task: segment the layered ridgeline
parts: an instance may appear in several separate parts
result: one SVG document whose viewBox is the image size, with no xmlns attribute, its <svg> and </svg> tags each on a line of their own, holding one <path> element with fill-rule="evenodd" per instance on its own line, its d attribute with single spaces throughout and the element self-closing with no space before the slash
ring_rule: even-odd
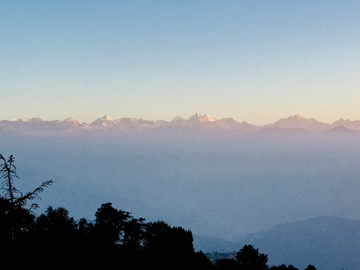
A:
<svg viewBox="0 0 360 270">
<path fill-rule="evenodd" d="M 165 129 L 176 130 L 189 129 L 212 130 L 231 130 L 249 133 L 263 131 L 270 131 L 280 129 L 293 129 L 314 132 L 345 132 L 360 131 L 360 120 L 353 121 L 340 119 L 331 124 L 320 122 L 312 118 L 308 119 L 299 114 L 287 118 L 281 119 L 271 124 L 263 126 L 258 126 L 250 124 L 244 121 L 240 123 L 231 117 L 227 118 L 217 119 L 205 114 L 196 113 L 187 120 L 179 116 L 175 117 L 172 121 L 156 120 L 148 120 L 132 118 L 126 118 L 112 119 L 107 115 L 97 119 L 91 123 L 80 123 L 72 118 L 68 118 L 62 121 L 58 120 L 50 121 L 44 121 L 40 118 L 21 118 L 17 119 L 0 121 L 0 133 L 26 132 L 58 132 L 63 131 L 67 132 L 99 130 L 138 130 Z"/>
<path fill-rule="evenodd" d="M 360 220 L 351 220 L 335 217 L 317 217 L 295 222 L 278 225 L 262 232 L 239 236 L 232 241 L 228 241 L 221 239 L 196 236 L 194 244 L 196 249 L 204 251 L 209 258 L 214 261 L 221 258 L 233 258 L 238 247 L 247 244 L 252 244 L 261 251 L 269 255 L 269 265 L 291 264 L 300 269 L 304 269 L 309 263 L 316 266 L 317 269 L 323 270 L 357 269 L 360 263 L 359 253 L 360 245 Z"/>
</svg>

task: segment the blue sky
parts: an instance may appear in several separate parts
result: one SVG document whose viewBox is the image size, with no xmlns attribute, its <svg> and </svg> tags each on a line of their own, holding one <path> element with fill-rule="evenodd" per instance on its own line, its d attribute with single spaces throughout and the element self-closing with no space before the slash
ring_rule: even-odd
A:
<svg viewBox="0 0 360 270">
<path fill-rule="evenodd" d="M 65 119 L 70 116 L 81 122 L 90 122 L 106 114 L 114 118 L 129 117 L 171 120 L 178 115 L 187 118 L 197 112 L 209 114 L 216 118 L 232 116 L 237 120 L 262 125 L 299 113 L 308 118 L 312 117 L 325 122 L 332 122 L 340 118 L 360 119 L 360 1 L 232 1 L 68 1 L 12 1 L 0 0 L 0 119 L 40 117 L 45 120 Z"/>
</svg>

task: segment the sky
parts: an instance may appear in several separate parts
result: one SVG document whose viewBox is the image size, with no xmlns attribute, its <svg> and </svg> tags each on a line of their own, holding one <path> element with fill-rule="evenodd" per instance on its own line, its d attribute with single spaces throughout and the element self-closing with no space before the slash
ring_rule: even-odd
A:
<svg viewBox="0 0 360 270">
<path fill-rule="evenodd" d="M 89 123 L 107 114 L 112 118 L 132 117 L 150 120 L 171 120 L 179 115 L 186 119 L 197 112 L 209 114 L 215 118 L 234 117 L 238 122 L 246 121 L 252 124 L 263 125 L 300 113 L 306 118 L 314 118 L 320 121 L 330 123 L 341 118 L 360 121 L 360 1 L 309 0 L 299 1 L 280 0 L 276 1 L 199 1 L 195 0 L 171 1 L 105 1 L 80 0 L 44 1 L 0 0 L 0 120 L 39 117 L 45 120 L 61 120 L 71 117 L 81 122 Z"/>
</svg>

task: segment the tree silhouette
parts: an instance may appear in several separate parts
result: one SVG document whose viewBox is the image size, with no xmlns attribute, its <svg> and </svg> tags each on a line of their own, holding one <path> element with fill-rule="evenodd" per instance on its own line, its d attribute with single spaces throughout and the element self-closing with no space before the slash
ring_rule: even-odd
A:
<svg viewBox="0 0 360 270">
<path fill-rule="evenodd" d="M 138 250 L 142 249 L 145 241 L 145 236 L 146 224 L 144 223 L 145 219 L 143 218 L 131 218 L 131 219 L 126 222 L 125 222 L 123 230 L 123 237 L 121 241 L 122 245 L 129 249 L 135 250 L 137 249 Z"/>
<path fill-rule="evenodd" d="M 236 254 L 236 258 L 239 264 L 241 270 L 263 270 L 268 269 L 267 263 L 268 259 L 267 255 L 265 254 L 260 254 L 257 248 L 256 250 L 252 245 L 246 245 Z"/>
<path fill-rule="evenodd" d="M 84 261 L 84 256 L 81 252 L 87 251 L 87 246 L 89 242 L 83 236 L 84 234 L 78 229 L 78 225 L 74 220 L 74 218 L 69 216 L 69 211 L 63 207 L 54 208 L 49 206 L 45 212 L 35 219 L 34 225 L 32 229 L 29 233 L 28 241 L 36 251 L 31 258 L 37 266 L 38 266 L 42 269 L 49 265 L 54 267 L 54 262 L 56 262 L 56 267 L 63 269 L 69 268 L 70 262 L 72 266 L 71 268 L 79 268 L 81 260 Z"/>
<path fill-rule="evenodd" d="M 189 266 L 193 265 L 195 259 L 198 258 L 199 262 L 204 260 L 201 256 L 196 257 L 193 246 L 193 237 L 191 231 L 187 230 L 181 227 L 172 227 L 163 221 L 158 221 L 154 222 L 147 223 L 144 246 L 144 249 L 148 257 L 149 265 L 157 269 L 193 269 Z"/>
<path fill-rule="evenodd" d="M 144 243 L 144 247 L 147 249 L 154 249 L 156 246 L 158 241 L 157 240 L 157 236 L 161 234 L 163 231 L 171 229 L 171 226 L 166 223 L 167 222 L 161 221 L 154 221 L 156 222 L 151 222 L 147 223 L 146 227 Z"/>
<path fill-rule="evenodd" d="M 39 206 L 35 203 L 31 203 L 27 208 L 25 207 L 29 202 L 38 197 L 38 193 L 42 192 L 45 188 L 52 184 L 53 180 L 46 181 L 34 190 L 25 194 L 19 191 L 14 185 L 14 179 L 19 178 L 16 172 L 16 166 L 14 165 L 15 159 L 11 154 L 7 161 L 1 153 L 0 156 L 0 160 L 2 163 L 0 166 L 0 179 L 3 179 L 1 186 L 1 190 L 3 191 L 3 195 L 0 200 L 1 206 L 0 206 L 3 226 L 1 228 L 4 235 L 10 235 L 13 240 L 16 233 L 20 231 L 26 231 L 26 228 L 33 219 L 34 217 L 31 212 L 31 210 Z"/>
<path fill-rule="evenodd" d="M 78 223 L 78 230 L 80 234 L 84 237 L 86 237 L 90 235 L 93 231 L 94 227 L 94 224 L 92 222 L 88 222 L 85 218 L 81 218 Z"/>
<path fill-rule="evenodd" d="M 24 232 L 28 230 L 31 226 L 35 217 L 31 212 L 24 208 L 18 205 L 11 204 L 6 198 L 0 197 L 0 240 L 9 240 L 14 239 L 17 232 Z"/>
<path fill-rule="evenodd" d="M 115 209 L 112 205 L 113 204 L 109 202 L 101 205 L 101 207 L 96 211 L 95 216 L 94 236 L 96 237 L 96 240 L 102 244 L 108 245 L 119 244 L 123 235 L 125 225 L 128 220 L 132 218 L 129 212 L 124 211 Z"/>
<path fill-rule="evenodd" d="M 36 220 L 35 228 L 39 231 L 45 231 L 49 233 L 53 233 L 60 234 L 64 232 L 69 232 L 73 231 L 78 227 L 73 217 L 69 217 L 69 211 L 63 207 L 59 207 L 54 209 L 50 205 L 45 212 L 45 214 L 40 215 Z"/>
</svg>

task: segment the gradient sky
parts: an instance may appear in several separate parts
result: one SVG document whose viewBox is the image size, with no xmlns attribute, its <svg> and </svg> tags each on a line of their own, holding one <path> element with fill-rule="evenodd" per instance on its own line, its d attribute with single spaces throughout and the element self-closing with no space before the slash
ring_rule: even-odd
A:
<svg viewBox="0 0 360 270">
<path fill-rule="evenodd" d="M 151 120 L 160 119 L 171 120 L 178 115 L 187 118 L 197 112 L 209 114 L 216 118 L 232 116 L 237 120 L 260 125 L 272 123 L 279 119 L 300 113 L 306 118 L 312 118 L 329 123 L 341 118 L 356 120 L 360 118 L 360 1 L 313 1 L 280 1 L 192 1 L 92 1 L 78 0 L 44 1 L 0 0 L 0 119 L 40 117 L 45 120 L 62 120 L 70 116 L 81 122 L 90 122 L 106 114 L 113 118 L 133 117 Z"/>
</svg>

